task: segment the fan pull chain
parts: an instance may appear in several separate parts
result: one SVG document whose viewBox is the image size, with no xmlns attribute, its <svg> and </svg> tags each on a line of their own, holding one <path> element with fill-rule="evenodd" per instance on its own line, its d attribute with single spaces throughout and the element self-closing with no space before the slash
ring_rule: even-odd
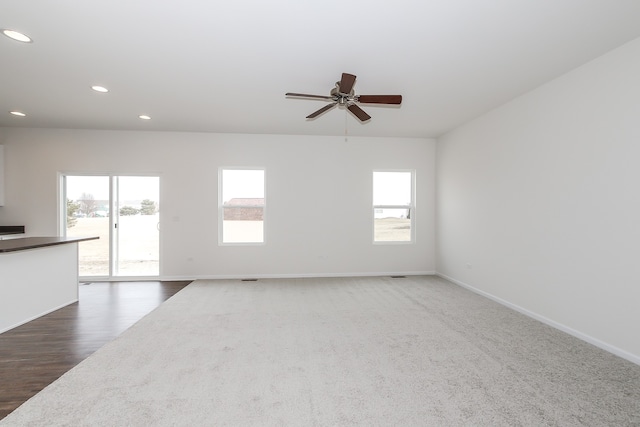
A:
<svg viewBox="0 0 640 427">
<path fill-rule="evenodd" d="M 347 109 L 345 109 L 345 142 L 348 142 L 348 116 Z"/>
</svg>

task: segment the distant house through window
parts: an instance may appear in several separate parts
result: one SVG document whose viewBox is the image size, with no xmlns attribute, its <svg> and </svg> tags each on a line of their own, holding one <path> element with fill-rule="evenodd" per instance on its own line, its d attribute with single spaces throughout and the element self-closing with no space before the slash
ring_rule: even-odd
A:
<svg viewBox="0 0 640 427">
<path fill-rule="evenodd" d="M 373 171 L 373 178 L 373 239 L 375 243 L 384 242 L 412 242 L 414 213 L 413 187 L 414 177 L 413 171 Z"/>
<path fill-rule="evenodd" d="M 221 168 L 219 178 L 219 240 L 220 244 L 259 244 L 264 243 L 265 190 L 264 169 L 249 169 Z"/>
</svg>

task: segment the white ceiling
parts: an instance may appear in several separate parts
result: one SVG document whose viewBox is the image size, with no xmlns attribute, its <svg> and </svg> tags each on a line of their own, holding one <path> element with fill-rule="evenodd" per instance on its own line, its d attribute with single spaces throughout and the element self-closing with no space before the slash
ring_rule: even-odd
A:
<svg viewBox="0 0 640 427">
<path fill-rule="evenodd" d="M 640 0 L 361 0 L 237 0 L 233 1 L 191 0 L 1 0 L 0 5 L 0 28 L 18 30 L 31 36 L 34 42 L 26 45 L 0 35 L 0 126 L 323 135 L 349 135 L 416 137 L 435 137 L 635 38 L 640 37 Z M 355 94 L 402 94 L 404 103 L 399 108 L 361 105 L 373 118 L 364 125 L 344 109 L 334 109 L 311 121 L 304 117 L 324 105 L 324 101 L 285 98 L 286 91 L 327 95 L 343 71 L 357 75 Z M 109 94 L 94 93 L 89 86 L 97 84 L 110 88 Z M 27 118 L 9 115 L 10 110 L 25 111 Z M 140 113 L 152 116 L 150 122 L 137 119 Z"/>
</svg>

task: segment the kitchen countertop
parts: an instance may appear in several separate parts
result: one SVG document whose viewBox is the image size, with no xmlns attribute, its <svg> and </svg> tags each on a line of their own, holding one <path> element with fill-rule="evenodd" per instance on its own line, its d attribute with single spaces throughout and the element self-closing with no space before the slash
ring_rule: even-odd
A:
<svg viewBox="0 0 640 427">
<path fill-rule="evenodd" d="M 24 238 L 19 238 L 7 240 L 0 240 L 0 253 L 12 252 L 38 248 L 85 241 L 99 239 L 99 237 L 28 237 Z"/>
<path fill-rule="evenodd" d="M 0 226 L 0 235 L 25 234 L 25 226 Z"/>
</svg>

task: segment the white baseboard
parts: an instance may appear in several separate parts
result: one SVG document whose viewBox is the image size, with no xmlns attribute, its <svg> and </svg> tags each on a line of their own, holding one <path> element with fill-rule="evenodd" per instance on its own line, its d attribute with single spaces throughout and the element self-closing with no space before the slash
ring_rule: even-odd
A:
<svg viewBox="0 0 640 427">
<path fill-rule="evenodd" d="M 181 280 L 218 280 L 263 279 L 309 278 L 358 277 L 404 276 L 435 275 L 436 271 L 418 271 L 400 272 L 394 271 L 394 272 L 340 273 L 289 273 L 267 274 L 240 274 L 218 275 L 177 276 L 163 276 L 154 280 L 172 281 Z"/>
<path fill-rule="evenodd" d="M 78 299 L 74 299 L 74 300 L 65 303 L 54 308 L 41 313 L 41 314 L 36 315 L 29 318 L 13 325 L 0 330 L 0 334 L 10 330 L 27 323 L 38 318 L 74 303 L 78 301 Z"/>
<path fill-rule="evenodd" d="M 438 272 L 434 274 L 455 284 L 494 301 L 529 317 L 555 328 L 604 350 L 638 365 L 640 365 L 640 356 L 633 354 L 595 338 L 541 315 L 509 302 L 472 286 L 468 284 Z"/>
</svg>

